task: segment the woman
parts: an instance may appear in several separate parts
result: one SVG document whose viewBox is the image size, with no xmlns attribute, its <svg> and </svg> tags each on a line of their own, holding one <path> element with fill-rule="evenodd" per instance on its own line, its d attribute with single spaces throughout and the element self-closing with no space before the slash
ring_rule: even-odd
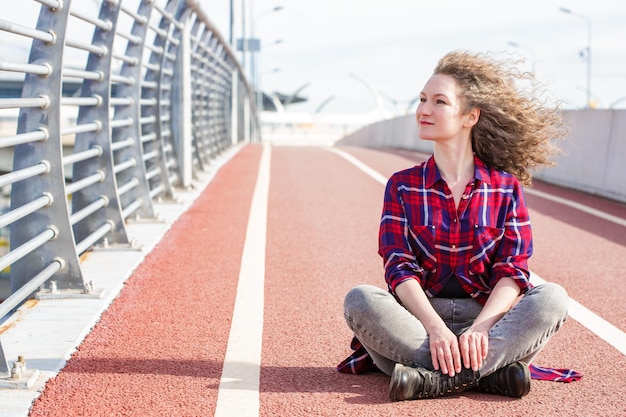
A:
<svg viewBox="0 0 626 417">
<path fill-rule="evenodd" d="M 532 167 L 551 164 L 551 157 L 559 150 L 552 141 L 564 137 L 563 124 L 557 109 L 544 106 L 539 100 L 523 95 L 518 82 L 526 80 L 532 88 L 538 86 L 531 74 L 516 71 L 512 64 L 487 55 L 453 51 L 442 58 L 421 93 L 416 115 L 420 139 L 434 141 L 434 154 L 424 163 L 394 174 L 387 183 L 379 237 L 379 253 L 383 258 L 388 291 L 365 285 L 354 288 L 347 294 L 344 307 L 347 323 L 379 369 L 391 376 L 389 396 L 393 400 L 428 398 L 450 395 L 473 389 L 515 397 L 525 396 L 530 388 L 529 363 L 567 318 L 568 298 L 564 288 L 552 283 L 536 286 L 530 285 L 527 261 L 532 252 L 531 227 L 521 185 L 530 184 Z"/>
</svg>

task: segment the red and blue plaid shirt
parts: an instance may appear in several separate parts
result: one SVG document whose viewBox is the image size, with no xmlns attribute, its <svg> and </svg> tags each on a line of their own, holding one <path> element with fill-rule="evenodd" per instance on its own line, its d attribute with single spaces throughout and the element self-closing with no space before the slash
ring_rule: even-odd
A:
<svg viewBox="0 0 626 417">
<path fill-rule="evenodd" d="M 444 287 L 449 279 L 457 279 L 465 291 L 483 305 L 486 301 L 493 287 L 503 277 L 513 277 L 524 294 L 530 287 L 527 261 L 532 253 L 532 238 L 530 221 L 521 185 L 513 175 L 487 167 L 479 158 L 475 157 L 475 177 L 467 186 L 457 209 L 451 192 L 440 174 L 432 155 L 428 160 L 417 166 L 395 173 L 389 180 L 386 187 L 379 237 L 379 253 L 384 260 L 385 278 L 390 292 L 395 294 L 395 287 L 407 279 L 417 279 L 429 297 L 436 296 Z"/>
<path fill-rule="evenodd" d="M 403 280 L 414 279 L 418 280 L 428 296 L 436 296 L 445 286 L 449 279 L 457 279 L 464 290 L 483 305 L 496 283 L 503 277 L 514 278 L 523 294 L 531 287 L 527 262 L 532 253 L 532 238 L 531 227 L 521 185 L 513 175 L 491 169 L 475 156 L 475 178 L 467 185 L 457 210 L 452 195 L 431 156 L 426 162 L 396 173 L 387 182 L 379 238 L 379 254 L 384 258 L 385 278 L 390 292 L 395 295 L 395 289 Z M 351 344 L 353 353 L 336 367 L 339 372 L 357 374 L 378 370 L 362 344 L 354 337 Z M 581 378 L 582 374 L 573 370 L 562 368 L 547 368 L 531 364 L 529 368 L 533 379 L 573 382 Z"/>
</svg>

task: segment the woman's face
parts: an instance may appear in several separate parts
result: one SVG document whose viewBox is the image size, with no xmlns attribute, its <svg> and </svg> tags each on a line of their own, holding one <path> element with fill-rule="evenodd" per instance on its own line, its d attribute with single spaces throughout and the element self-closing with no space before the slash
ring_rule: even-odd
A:
<svg viewBox="0 0 626 417">
<path fill-rule="evenodd" d="M 416 116 L 420 138 L 425 140 L 440 141 L 446 141 L 457 138 L 468 139 L 471 126 L 467 124 L 470 115 L 463 113 L 463 104 L 459 92 L 459 86 L 453 77 L 442 74 L 435 74 L 428 81 L 420 94 L 420 101 L 417 108 Z"/>
</svg>

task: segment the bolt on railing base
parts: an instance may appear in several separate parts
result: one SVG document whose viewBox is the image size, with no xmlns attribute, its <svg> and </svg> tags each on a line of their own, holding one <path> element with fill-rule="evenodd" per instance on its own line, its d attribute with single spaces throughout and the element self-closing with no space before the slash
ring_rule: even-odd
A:
<svg viewBox="0 0 626 417">
<path fill-rule="evenodd" d="M 165 219 L 160 215 L 157 213 L 158 214 L 154 217 L 148 217 L 136 216 L 130 217 L 126 220 L 127 224 L 162 224 L 167 223 L 166 219 Z"/>
<path fill-rule="evenodd" d="M 184 203 L 181 198 L 176 197 L 172 197 L 164 198 L 160 197 L 156 199 L 156 203 L 158 204 L 167 206 L 168 205 L 179 205 Z"/>
<path fill-rule="evenodd" d="M 64 299 L 100 299 L 103 297 L 104 289 L 94 287 L 93 281 L 88 282 L 82 289 L 78 288 L 74 289 L 57 289 L 55 281 L 50 281 L 48 288 L 42 288 L 34 294 L 37 300 Z"/>
<path fill-rule="evenodd" d="M 109 243 L 106 239 L 100 244 L 93 246 L 92 249 L 93 252 L 106 252 L 113 251 L 111 252 L 120 251 L 143 251 L 143 245 L 139 244 L 135 238 L 131 238 L 129 243 Z"/>
<path fill-rule="evenodd" d="M 36 300 L 66 299 L 100 299 L 103 297 L 104 289 L 94 289 L 91 293 L 86 293 L 82 290 L 78 289 L 67 289 L 57 290 L 56 292 L 52 292 L 47 289 L 38 291 L 35 295 Z"/>
<path fill-rule="evenodd" d="M 8 376 L 0 378 L 0 389 L 32 389 L 40 373 L 38 369 L 30 369 L 26 367 L 26 362 L 23 356 L 19 356 L 17 361 L 14 362 L 12 368 L 8 371 L 8 365 L 4 356 L 1 345 L 0 346 L 0 351 L 2 351 L 3 367 L 5 367 L 3 374 Z"/>
</svg>

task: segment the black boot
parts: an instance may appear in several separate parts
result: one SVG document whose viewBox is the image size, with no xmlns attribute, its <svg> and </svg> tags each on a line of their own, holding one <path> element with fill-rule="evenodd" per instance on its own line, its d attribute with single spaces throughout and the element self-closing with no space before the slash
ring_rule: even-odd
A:
<svg viewBox="0 0 626 417">
<path fill-rule="evenodd" d="M 530 389 L 530 383 L 531 379 L 528 365 L 523 362 L 519 361 L 508 365 L 485 377 L 481 378 L 478 384 L 479 391 L 489 393 L 520 398 L 528 393 Z"/>
<path fill-rule="evenodd" d="M 413 368 L 397 363 L 392 374 L 389 393 L 391 400 L 396 401 L 442 397 L 460 393 L 469 389 L 476 388 L 479 377 L 479 373 L 465 368 L 459 373 L 452 377 L 443 374 L 439 371 L 430 371 L 424 368 Z"/>
</svg>

